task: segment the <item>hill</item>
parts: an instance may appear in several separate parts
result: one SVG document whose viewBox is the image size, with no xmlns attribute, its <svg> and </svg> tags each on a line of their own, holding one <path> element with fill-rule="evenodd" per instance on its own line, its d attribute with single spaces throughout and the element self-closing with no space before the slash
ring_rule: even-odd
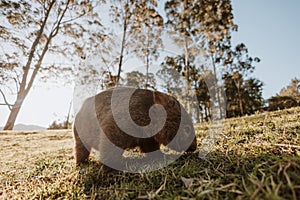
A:
<svg viewBox="0 0 300 200">
<path fill-rule="evenodd" d="M 25 130 L 23 131 L 32 130 L 46 130 L 46 128 L 44 127 L 39 126 L 35 125 L 28 125 L 22 124 L 18 124 L 14 126 L 13 130 L 19 131 L 20 129 L 20 131 Z M 3 127 L 0 127 L 0 130 L 3 130 Z"/>
<path fill-rule="evenodd" d="M 60 198 L 67 199 L 201 199 L 299 199 L 300 193 L 300 107 L 291 109 L 226 120 L 222 125 L 222 131 L 210 152 L 204 159 L 199 158 L 199 152 L 211 124 L 204 124 L 196 125 L 199 150 L 195 153 L 187 154 L 161 170 L 140 174 L 123 173 L 112 175 L 103 174 L 94 158 L 89 163 L 75 168 L 72 152 L 73 142 L 70 130 L 31 132 L 17 132 L 13 134 L 0 134 L 0 144 L 2 148 L 0 152 L 0 184 L 3 189 L 0 192 L 3 199 L 56 199 Z"/>
</svg>

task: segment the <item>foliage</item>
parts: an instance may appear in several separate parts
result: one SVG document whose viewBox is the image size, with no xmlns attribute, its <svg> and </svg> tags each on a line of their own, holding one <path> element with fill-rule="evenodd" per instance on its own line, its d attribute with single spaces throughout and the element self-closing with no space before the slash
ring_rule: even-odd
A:
<svg viewBox="0 0 300 200">
<path fill-rule="evenodd" d="M 251 114 L 262 109 L 263 105 L 262 90 L 263 84 L 260 80 L 250 77 L 255 68 L 254 62 L 255 63 L 261 62 L 258 57 L 253 58 L 248 54 L 248 49 L 245 44 L 241 43 L 241 44 L 236 45 L 236 47 L 227 51 L 227 58 L 222 62 L 226 67 L 224 71 L 223 77 L 225 88 L 226 95 L 227 99 L 227 107 L 226 116 L 231 117 L 242 116 L 246 114 Z"/>
<path fill-rule="evenodd" d="M 146 67 L 146 77 L 145 89 L 152 83 L 148 83 L 149 75 L 149 68 L 153 61 L 157 60 L 159 56 L 159 51 L 163 45 L 162 35 L 163 29 L 163 19 L 157 10 L 157 1 L 153 0 L 154 1 L 142 0 L 137 6 L 137 9 L 135 9 L 135 15 L 134 26 L 133 24 L 135 30 L 133 34 L 135 39 L 135 41 L 130 48 L 134 49 L 131 51 L 143 62 Z"/>
<path fill-rule="evenodd" d="M 296 100 L 292 97 L 288 96 L 274 96 L 269 99 L 268 100 L 268 110 L 271 111 L 280 110 L 288 108 L 295 107 L 299 105 Z"/>
<path fill-rule="evenodd" d="M 194 106 L 193 112 L 191 112 L 191 115 L 195 114 L 196 122 L 204 121 L 208 121 L 211 117 L 211 110 L 210 106 L 211 102 L 211 98 L 209 90 L 211 86 L 208 82 L 213 82 L 213 75 L 212 71 L 203 69 L 203 65 L 199 70 L 196 66 L 195 61 L 195 56 L 190 55 L 189 60 L 189 77 L 190 89 L 194 91 L 192 94 L 185 94 L 184 91 L 185 88 L 181 86 L 184 83 L 178 83 L 177 89 L 173 86 L 171 92 L 177 95 L 178 98 L 193 104 Z M 185 60 L 185 55 L 175 57 L 167 56 L 164 62 L 160 65 L 162 65 L 163 70 L 159 71 L 159 73 L 163 73 L 164 77 L 166 74 L 162 72 L 168 70 L 172 70 L 176 71 L 177 77 L 180 73 L 186 80 L 187 76 L 186 71 L 184 66 Z M 166 88 L 170 88 L 172 82 L 171 80 L 177 81 L 181 79 L 178 77 L 174 78 L 170 77 L 167 83 Z M 193 103 L 193 94 L 196 98 Z M 201 119 L 199 119 L 199 114 L 200 116 Z M 179 92 L 175 91 L 179 90 Z"/>
<path fill-rule="evenodd" d="M 286 87 L 284 88 L 280 91 L 279 96 L 286 96 L 290 97 L 294 99 L 299 103 L 300 103 L 300 79 L 295 78 L 293 79 L 292 79 L 290 84 Z"/>
<path fill-rule="evenodd" d="M 235 47 L 235 49 L 230 51 L 230 55 L 232 59 L 230 63 L 227 63 L 226 69 L 223 72 L 224 87 L 225 91 L 227 108 L 226 109 L 226 117 L 233 117 L 253 114 L 257 111 L 262 110 L 263 106 L 262 90 L 263 84 L 261 81 L 250 76 L 255 69 L 254 62 L 259 62 L 258 58 L 253 58 L 249 56 L 247 48 L 244 44 L 240 44 Z M 215 78 L 215 72 L 209 70 L 205 70 L 205 66 L 197 66 L 195 57 L 191 55 L 189 57 L 189 80 L 190 86 L 195 92 L 198 100 L 197 104 L 200 110 L 199 112 L 201 120 L 199 121 L 208 121 L 211 117 L 211 105 L 217 97 L 213 94 L 217 93 L 215 87 L 220 87 L 214 84 Z M 187 80 L 187 76 L 184 63 L 185 63 L 185 55 L 172 57 L 167 56 L 162 64 L 163 67 L 168 68 L 173 68 Z M 188 95 L 184 94 L 187 98 Z"/>
<path fill-rule="evenodd" d="M 264 100 L 262 96 L 262 89 L 264 84 L 259 80 L 255 78 L 249 78 L 249 79 L 245 81 L 245 85 L 244 87 L 247 99 L 247 103 L 245 105 L 245 110 L 247 114 L 253 114 L 258 111 L 262 111 L 264 104 Z"/>
<path fill-rule="evenodd" d="M 157 71 L 156 75 L 162 82 L 160 86 L 164 89 L 166 93 L 171 93 L 177 97 L 177 98 L 181 98 L 183 93 L 183 88 L 184 84 L 182 78 L 182 77 L 178 71 L 171 66 L 171 67 L 166 63 L 162 63 L 161 69 Z"/>
<path fill-rule="evenodd" d="M 115 55 L 116 59 L 112 64 L 117 66 L 116 83 L 118 83 L 121 78 L 121 74 L 125 57 L 131 56 L 132 54 L 143 60 L 145 62 L 147 69 L 147 74 L 151 59 L 157 58 L 157 48 L 163 43 L 159 35 L 161 31 L 162 22 L 162 18 L 156 9 L 157 9 L 157 4 L 156 0 L 146 1 L 148 0 L 131 0 L 125 1 L 119 0 L 115 0 L 107 4 L 110 6 L 110 12 L 111 22 L 117 26 L 115 30 L 112 30 L 111 35 L 115 38 L 111 40 L 110 46 L 114 46 L 117 50 L 117 55 Z M 106 60 L 110 60 L 109 56 Z"/>
<path fill-rule="evenodd" d="M 248 49 L 244 43 L 240 43 L 235 46 L 234 49 L 231 49 L 227 51 L 227 56 L 225 61 L 221 63 L 223 63 L 226 67 L 227 65 L 226 71 L 230 73 L 239 72 L 244 76 L 246 77 L 252 73 L 253 73 L 254 69 L 255 69 L 254 62 L 259 63 L 260 61 L 261 60 L 257 57 L 254 57 L 254 58 L 249 55 Z"/>
<path fill-rule="evenodd" d="M 67 81 L 66 73 L 62 73 L 67 71 L 72 73 L 72 66 L 59 64 L 57 59 L 52 59 L 61 55 L 62 61 L 64 57 L 69 60 L 81 58 L 85 58 L 87 54 L 97 47 L 104 37 L 101 31 L 95 31 L 95 28 L 100 27 L 101 23 L 97 20 L 98 14 L 94 12 L 95 3 L 87 1 L 86 2 L 70 1 L 72 0 L 58 1 L 53 0 L 47 1 L 31 1 L 23 0 L 19 2 L 13 2 L 8 0 L 0 1 L 1 27 L 0 39 L 2 47 L 5 51 L 0 52 L 1 56 L 0 79 L 4 84 L 0 86 L 1 93 L 5 99 L 4 94 L 8 91 L 12 91 L 12 94 L 16 95 L 16 101 L 12 104 L 6 103 L 11 111 L 4 129 L 11 130 L 14 124 L 24 100 L 31 89 L 36 78 L 41 72 L 45 72 L 43 78 L 53 75 L 58 76 L 62 74 Z"/>
<path fill-rule="evenodd" d="M 54 120 L 49 126 L 47 129 L 50 130 L 65 129 L 70 129 L 72 126 L 72 122 L 68 121 L 59 122 L 59 121 Z"/>
<path fill-rule="evenodd" d="M 242 43 L 232 49 L 231 42 L 231 33 L 237 30 L 237 26 L 233 21 L 232 5 L 230 0 L 222 0 L 190 1 L 168 0 L 161 2 L 155 0 L 99 1 L 48 1 L 44 2 L 23 0 L 18 3 L 9 1 L 1 1 L 1 15 L 5 16 L 1 22 L 1 34 L 0 39 L 7 45 L 13 44 L 17 48 L 11 48 L 11 52 L 4 52 L 4 56 L 0 63 L 0 96 L 3 100 L 0 105 L 5 104 L 12 111 L 7 124 L 7 129 L 11 128 L 23 102 L 37 76 L 47 81 L 50 76 L 62 77 L 66 80 L 71 80 L 70 76 L 78 77 L 76 84 L 87 88 L 91 85 L 99 91 L 114 86 L 118 83 L 143 88 L 157 88 L 154 75 L 163 80 L 163 86 L 165 90 L 170 91 L 184 103 L 189 101 L 193 104 L 186 109 L 196 121 L 209 121 L 212 116 L 212 110 L 215 104 L 224 105 L 225 101 L 220 95 L 220 82 L 216 74 L 222 71 L 228 98 L 227 116 L 233 117 L 254 113 L 262 108 L 262 81 L 249 77 L 255 68 L 254 63 L 259 62 L 260 58 L 254 58 L 249 55 L 246 45 Z M 125 61 L 131 57 L 142 60 L 143 64 L 146 68 L 146 75 L 136 71 L 129 72 L 122 76 Z M 169 36 L 179 50 L 170 56 L 167 52 L 161 53 L 160 51 L 164 44 L 170 42 L 165 38 Z M 155 60 L 163 57 L 164 61 L 156 74 L 149 73 L 149 69 Z M 12 91 L 17 95 L 15 103 L 10 103 L 5 97 L 7 93 Z M 110 23 L 105 26 L 100 19 L 105 19 L 105 14 L 110 17 Z M 68 65 L 59 63 L 59 59 L 71 61 Z M 172 70 L 179 72 L 186 81 L 181 80 Z M 162 34 L 163 28 L 167 29 L 166 35 Z M 100 9 L 107 10 L 100 15 Z M 159 5 L 164 5 L 164 13 Z M 18 89 L 10 89 L 14 85 Z M 72 66 L 76 63 L 75 71 Z"/>
<path fill-rule="evenodd" d="M 204 57 L 212 62 L 214 78 L 211 86 L 214 87 L 214 96 L 210 96 L 212 101 L 217 101 L 217 104 L 223 105 L 225 100 L 221 98 L 221 91 L 219 90 L 217 73 L 216 62 L 217 59 L 223 58 L 225 51 L 231 47 L 230 42 L 231 32 L 236 30 L 237 26 L 233 22 L 233 17 L 231 3 L 229 0 L 221 1 L 222 0 L 194 1 L 186 0 L 182 1 L 176 0 L 170 0 L 165 3 L 165 8 L 167 19 L 166 26 L 168 29 L 170 35 L 174 41 L 181 49 L 184 55 L 182 68 L 184 71 L 184 76 L 187 82 L 186 96 L 190 96 L 188 90 L 188 86 L 191 82 L 192 73 L 203 73 L 200 68 L 203 67 L 202 63 L 197 62 L 193 63 L 193 60 L 199 57 Z M 219 106 L 219 111 L 220 115 L 219 118 L 224 116 L 223 106 Z M 205 66 L 205 70 L 209 70 L 209 66 Z M 190 108 L 187 112 L 191 113 Z M 191 65 L 196 64 L 196 67 Z"/>
<path fill-rule="evenodd" d="M 223 80 L 224 78 L 224 84 L 227 101 L 227 105 L 226 116 L 231 117 L 242 116 L 246 114 L 253 114 L 257 111 L 261 111 L 263 107 L 262 89 L 263 83 L 257 79 L 253 78 L 247 79 L 249 80 L 244 80 L 242 75 L 236 71 L 233 75 L 228 73 L 224 75 Z"/>
<path fill-rule="evenodd" d="M 230 41 L 230 31 L 236 30 L 236 26 L 233 22 L 233 16 L 232 11 L 231 2 L 227 0 L 225 1 L 217 1 L 213 0 L 203 1 L 192 1 L 188 0 L 182 1 L 174 0 L 170 0 L 165 3 L 165 7 L 166 13 L 168 20 L 166 23 L 171 33 L 175 33 L 178 35 L 173 35 L 175 40 L 179 43 L 184 43 L 188 49 L 192 42 L 195 46 L 197 40 L 201 47 L 205 47 L 211 50 L 216 48 L 213 46 L 213 42 Z"/>
<path fill-rule="evenodd" d="M 213 72 L 210 70 L 206 70 L 205 72 L 198 76 L 198 79 L 194 79 L 195 86 L 197 99 L 198 100 L 201 113 L 200 112 L 201 118 L 201 122 L 205 121 L 209 121 L 211 118 L 211 105 L 212 101 L 211 100 L 211 96 L 209 90 L 213 90 L 215 88 L 209 88 L 209 84 L 206 83 L 211 82 L 213 81 L 211 81 L 213 78 Z"/>
<path fill-rule="evenodd" d="M 197 152 L 185 155 L 170 165 L 160 170 L 142 174 L 123 173 L 112 175 L 105 174 L 99 169 L 99 165 L 92 159 L 89 163 L 76 167 L 74 161 L 72 150 L 73 142 L 70 131 L 24 132 L 0 133 L 0 144 L 3 148 L 0 154 L 1 167 L 0 176 L 0 184 L 2 188 L 0 194 L 3 199 L 28 199 L 32 198 L 41 199 L 229 199 L 297 199 L 300 195 L 300 158 L 299 127 L 300 107 L 291 109 L 239 118 L 233 118 L 225 120 L 222 131 L 222 135 L 209 155 L 204 159 L 200 159 Z M 198 139 L 198 147 L 200 147 L 202 140 L 210 127 L 209 123 L 195 125 Z"/>
<path fill-rule="evenodd" d="M 126 73 L 125 84 L 126 86 L 130 86 L 136 88 L 150 88 L 154 89 L 156 88 L 156 84 L 154 74 L 150 73 L 149 73 L 145 75 L 138 71 L 134 71 Z"/>
<path fill-rule="evenodd" d="M 166 25 L 173 39 L 183 50 L 185 59 L 184 65 L 184 69 L 186 72 L 187 81 L 189 81 L 189 60 L 191 55 L 194 56 L 201 54 L 204 49 L 204 54 L 209 57 L 213 54 L 218 52 L 219 53 L 224 52 L 223 47 L 229 42 L 230 45 L 230 32 L 236 30 L 236 26 L 233 22 L 233 15 L 230 1 L 217 1 L 213 0 L 205 1 L 193 1 L 187 0 L 183 1 L 173 0 L 165 2 L 165 8 L 167 19 Z"/>
<path fill-rule="evenodd" d="M 294 107 L 300 105 L 300 80 L 296 78 L 295 78 L 293 79 L 292 79 L 290 84 L 286 87 L 281 90 L 280 93 L 275 96 L 274 96 L 267 100 L 268 104 L 268 106 L 267 108 L 269 111 L 280 110 L 282 109 Z"/>
</svg>

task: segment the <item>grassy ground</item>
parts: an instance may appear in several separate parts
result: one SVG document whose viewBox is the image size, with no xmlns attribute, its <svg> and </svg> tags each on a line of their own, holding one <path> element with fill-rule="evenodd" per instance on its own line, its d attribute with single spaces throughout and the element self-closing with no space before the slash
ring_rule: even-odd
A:
<svg viewBox="0 0 300 200">
<path fill-rule="evenodd" d="M 223 131 L 221 136 L 211 152 L 207 156 L 205 160 L 198 157 L 199 152 L 186 155 L 164 169 L 143 174 L 136 174 L 124 173 L 113 175 L 104 175 L 95 162 L 90 162 L 87 166 L 75 167 L 72 152 L 73 141 L 70 131 L 20 132 L 0 132 L 0 144 L 1 148 L 0 155 L 0 196 L 4 199 L 300 199 L 300 107 L 292 109 L 228 120 L 223 125 Z M 197 132 L 198 142 L 200 147 L 209 125 L 203 124 L 197 126 Z"/>
</svg>

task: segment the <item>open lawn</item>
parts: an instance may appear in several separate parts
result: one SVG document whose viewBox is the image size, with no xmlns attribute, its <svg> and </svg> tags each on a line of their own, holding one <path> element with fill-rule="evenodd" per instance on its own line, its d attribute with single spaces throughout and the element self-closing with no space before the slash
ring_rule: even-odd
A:
<svg viewBox="0 0 300 200">
<path fill-rule="evenodd" d="M 5 199 L 300 199 L 300 107 L 286 110 L 226 120 L 223 126 L 223 132 L 215 146 L 205 159 L 198 158 L 199 151 L 185 155 L 164 169 L 142 174 L 123 173 L 112 175 L 107 175 L 100 171 L 96 163 L 92 161 L 88 164 L 80 167 L 75 166 L 72 152 L 73 142 L 70 130 L 31 132 L 0 132 L 0 198 Z M 210 124 L 201 124 L 196 126 L 199 148 Z"/>
</svg>

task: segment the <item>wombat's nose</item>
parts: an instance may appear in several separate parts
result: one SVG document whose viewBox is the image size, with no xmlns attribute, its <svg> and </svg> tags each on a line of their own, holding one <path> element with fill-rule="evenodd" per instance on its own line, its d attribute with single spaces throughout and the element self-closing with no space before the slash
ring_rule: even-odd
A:
<svg viewBox="0 0 300 200">
<path fill-rule="evenodd" d="M 194 152 L 197 148 L 197 143 L 196 138 L 195 138 L 190 146 L 187 150 L 187 152 Z"/>
</svg>

